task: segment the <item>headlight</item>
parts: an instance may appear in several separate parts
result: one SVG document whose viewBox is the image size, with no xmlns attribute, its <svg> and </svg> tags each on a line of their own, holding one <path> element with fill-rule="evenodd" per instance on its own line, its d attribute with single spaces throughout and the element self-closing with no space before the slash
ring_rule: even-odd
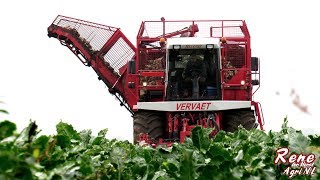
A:
<svg viewBox="0 0 320 180">
<path fill-rule="evenodd" d="M 143 82 L 143 84 L 142 82 L 143 86 L 147 86 L 147 82 Z"/>
<path fill-rule="evenodd" d="M 180 49 L 182 47 L 179 45 L 173 45 L 173 49 Z"/>
<path fill-rule="evenodd" d="M 245 81 L 243 79 L 240 83 L 241 85 L 245 85 Z"/>
<path fill-rule="evenodd" d="M 206 47 L 208 49 L 213 49 L 214 47 L 214 45 L 212 44 L 207 44 Z"/>
</svg>

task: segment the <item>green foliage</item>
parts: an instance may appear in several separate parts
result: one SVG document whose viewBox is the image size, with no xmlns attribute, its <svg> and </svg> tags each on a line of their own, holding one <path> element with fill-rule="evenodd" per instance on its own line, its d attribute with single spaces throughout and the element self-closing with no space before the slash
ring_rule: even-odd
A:
<svg viewBox="0 0 320 180">
<path fill-rule="evenodd" d="M 7 114 L 9 114 L 8 111 L 1 109 L 0 108 L 0 113 Z"/>
<path fill-rule="evenodd" d="M 294 153 L 313 153 L 320 157 L 320 136 L 304 136 L 301 132 L 287 126 L 286 118 L 281 132 L 264 132 L 256 129 L 249 131 L 241 129 L 233 133 L 221 131 L 213 138 L 208 138 L 211 130 L 196 127 L 192 130 L 191 137 L 186 139 L 183 144 L 174 144 L 170 147 L 159 146 L 155 148 L 147 146 L 142 147 L 125 141 L 110 140 L 105 138 L 108 129 L 101 130 L 95 138 L 90 129 L 78 132 L 69 124 L 61 122 L 56 125 L 57 134 L 50 136 L 42 135 L 38 137 L 37 125 L 33 121 L 20 133 L 16 133 L 16 125 L 8 121 L 0 122 L 0 179 L 127 179 L 156 180 L 179 179 L 187 180 L 199 179 L 203 180 L 212 179 L 287 179 L 282 173 L 285 167 L 274 165 L 275 151 L 280 147 L 288 147 Z M 319 179 L 320 172 L 318 168 L 315 176 L 299 176 L 303 179 Z M 314 165 L 320 167 L 318 158 Z"/>
<path fill-rule="evenodd" d="M 5 114 L 9 114 L 9 112 L 3 109 L 0 109 L 0 113 Z M 1 102 L 0 100 L 0 104 L 3 104 L 2 100 Z"/>
<path fill-rule="evenodd" d="M 15 130 L 16 130 L 16 126 L 15 124 L 11 122 L 6 120 L 7 121 L 0 122 L 0 141 L 5 138 L 9 137 L 13 135 Z"/>
</svg>

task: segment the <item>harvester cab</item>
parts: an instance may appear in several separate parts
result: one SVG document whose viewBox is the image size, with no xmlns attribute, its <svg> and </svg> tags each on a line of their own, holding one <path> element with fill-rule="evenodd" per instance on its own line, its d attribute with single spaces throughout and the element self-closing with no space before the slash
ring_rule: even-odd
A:
<svg viewBox="0 0 320 180">
<path fill-rule="evenodd" d="M 167 40 L 167 63 L 166 95 L 166 100 L 212 100 L 221 98 L 221 92 L 217 90 L 220 88 L 220 83 L 218 78 L 220 63 L 220 44 L 218 38 L 207 38 L 186 37 L 182 38 L 172 38 Z"/>
</svg>

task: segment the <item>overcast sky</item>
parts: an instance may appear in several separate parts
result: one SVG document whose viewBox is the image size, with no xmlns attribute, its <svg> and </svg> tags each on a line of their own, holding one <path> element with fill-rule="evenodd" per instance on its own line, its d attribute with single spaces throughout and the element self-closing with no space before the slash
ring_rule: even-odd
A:
<svg viewBox="0 0 320 180">
<path fill-rule="evenodd" d="M 55 133 L 55 124 L 61 120 L 72 124 L 77 130 L 92 129 L 94 133 L 104 128 L 109 128 L 108 136 L 132 140 L 132 120 L 130 115 L 108 91 L 102 81 L 98 81 L 97 76 L 93 70 L 82 65 L 72 53 L 55 39 L 47 37 L 47 28 L 59 14 L 113 26 L 119 27 L 135 45 L 137 32 L 142 20 L 159 20 L 163 15 L 167 20 L 204 19 L 246 19 L 251 36 L 252 48 L 252 55 L 260 57 L 262 77 L 261 87 L 254 99 L 262 103 L 267 129 L 279 130 L 285 116 L 289 117 L 289 123 L 296 128 L 313 131 L 320 130 L 320 97 L 317 83 L 319 75 L 319 62 L 320 22 L 317 15 L 319 11 L 316 1 L 225 1 L 149 1 L 126 1 L 122 0 L 112 1 L 71 1 L 24 1 L 7 1 L 1 3 L 0 10 L 1 25 L 0 32 L 1 38 L 0 49 L 1 53 L 0 62 L 0 100 L 6 102 L 0 108 L 4 108 L 11 113 L 7 116 L 0 114 L 0 119 L 8 119 L 17 122 L 19 130 L 29 124 L 29 119 L 36 120 L 43 132 L 47 134 Z M 310 113 L 303 113 L 292 102 L 298 93 L 302 105 L 307 105 Z M 295 88 L 295 94 L 290 96 L 291 90 Z"/>
</svg>

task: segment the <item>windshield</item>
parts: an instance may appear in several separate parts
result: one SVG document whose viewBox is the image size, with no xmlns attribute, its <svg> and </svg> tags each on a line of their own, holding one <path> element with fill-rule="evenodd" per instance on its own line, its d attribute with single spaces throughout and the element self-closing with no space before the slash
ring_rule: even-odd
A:
<svg viewBox="0 0 320 180">
<path fill-rule="evenodd" d="M 176 50 L 172 49 L 169 51 L 168 76 L 168 90 L 170 99 L 213 99 L 213 95 L 214 96 L 218 95 L 216 93 L 212 94 L 212 89 L 216 88 L 217 84 L 217 72 L 218 67 L 217 58 L 217 49 L 180 49 Z M 210 91 L 207 90 L 210 89 Z"/>
</svg>

